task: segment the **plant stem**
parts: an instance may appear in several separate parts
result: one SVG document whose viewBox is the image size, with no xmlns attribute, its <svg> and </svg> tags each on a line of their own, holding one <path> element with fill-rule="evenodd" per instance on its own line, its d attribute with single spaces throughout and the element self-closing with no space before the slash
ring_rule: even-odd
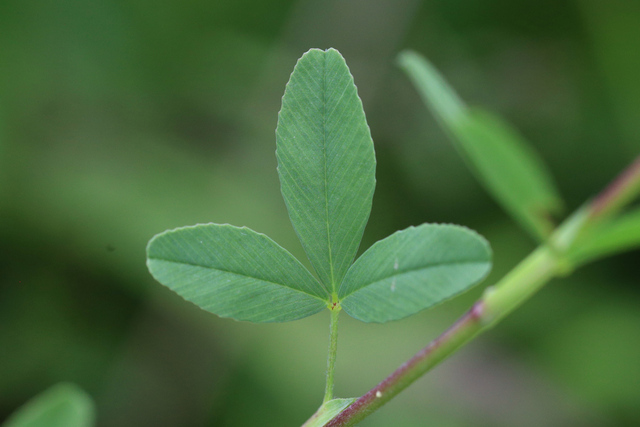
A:
<svg viewBox="0 0 640 427">
<path fill-rule="evenodd" d="M 632 164 L 623 171 L 591 204 L 592 208 L 590 213 L 591 221 L 598 219 L 603 219 L 614 214 L 621 208 L 635 198 L 640 192 L 640 155 Z"/>
<path fill-rule="evenodd" d="M 331 316 L 330 325 L 330 340 L 327 361 L 326 384 L 325 393 L 323 401 L 323 404 L 332 399 L 333 399 L 334 377 L 336 354 L 337 354 L 338 334 L 338 317 L 341 310 L 340 304 L 335 303 L 330 309 Z"/>
<path fill-rule="evenodd" d="M 577 211 L 558 228 L 551 238 L 548 245 L 542 245 L 526 258 L 494 286 L 486 289 L 481 299 L 452 326 L 381 382 L 329 421 L 324 427 L 342 427 L 353 426 L 386 403 L 411 384 L 480 333 L 489 329 L 529 298 L 552 278 L 569 272 L 573 267 L 565 257 L 578 236 L 595 222 L 614 214 L 636 197 L 640 191 L 640 156 L 608 187 L 584 208 Z"/>
<path fill-rule="evenodd" d="M 474 304 L 472 308 L 445 332 L 420 351 L 379 384 L 357 400 L 324 426 L 326 427 L 353 426 L 390 400 L 407 387 L 478 334 L 490 328 L 499 320 L 518 306 L 561 270 L 561 264 L 556 261 L 553 252 L 542 246 L 524 260 L 494 287 L 486 290 L 483 298 Z"/>
</svg>

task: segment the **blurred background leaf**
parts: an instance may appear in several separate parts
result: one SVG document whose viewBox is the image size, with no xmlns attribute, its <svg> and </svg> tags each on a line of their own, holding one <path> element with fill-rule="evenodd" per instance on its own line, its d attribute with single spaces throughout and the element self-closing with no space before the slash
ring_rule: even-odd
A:
<svg viewBox="0 0 640 427">
<path fill-rule="evenodd" d="M 544 241 L 555 228 L 551 217 L 561 209 L 562 201 L 542 160 L 528 142 L 514 129 L 499 116 L 495 114 L 478 107 L 468 108 L 437 70 L 420 54 L 410 51 L 404 51 L 398 57 L 399 66 L 405 71 L 423 100 L 442 127 L 443 131 L 451 137 L 453 143 L 485 188 L 507 212 L 538 240 Z"/>
<path fill-rule="evenodd" d="M 93 427 L 95 419 L 93 403 L 90 397 L 82 390 L 70 383 L 61 383 L 54 386 L 30 400 L 14 414 L 10 418 L 3 426 L 8 427 Z"/>
<path fill-rule="evenodd" d="M 145 267 L 145 244 L 155 234 L 170 228 L 210 221 L 252 227 L 304 258 L 280 196 L 275 157 L 275 127 L 283 90 L 297 58 L 310 47 L 337 47 L 347 60 L 363 100 L 377 152 L 377 188 L 371 217 L 360 250 L 397 230 L 428 221 L 461 223 L 477 230 L 492 242 L 495 266 L 488 285 L 529 252 L 534 246 L 481 189 L 424 107 L 414 89 L 393 63 L 398 52 L 408 47 L 427 56 L 465 100 L 500 113 L 522 133 L 548 163 L 570 212 L 601 189 L 639 152 L 640 64 L 638 51 L 640 8 L 637 2 L 452 0 L 206 1 L 95 0 L 30 1 L 0 1 L 0 412 L 0 421 L 44 388 L 63 380 L 76 382 L 96 399 L 98 425 L 119 427 L 301 425 L 321 404 L 328 333 L 326 313 L 281 325 L 256 325 L 221 319 L 195 309 L 152 280 Z M 588 266 L 548 287 L 490 333 L 462 351 L 362 425 L 367 426 L 423 426 L 426 419 L 438 426 L 632 426 L 640 423 L 635 337 L 639 328 L 638 250 Z M 359 396 L 453 322 L 482 291 L 480 286 L 459 299 L 405 320 L 382 325 L 362 324 L 343 317 L 335 383 L 337 396 Z"/>
</svg>

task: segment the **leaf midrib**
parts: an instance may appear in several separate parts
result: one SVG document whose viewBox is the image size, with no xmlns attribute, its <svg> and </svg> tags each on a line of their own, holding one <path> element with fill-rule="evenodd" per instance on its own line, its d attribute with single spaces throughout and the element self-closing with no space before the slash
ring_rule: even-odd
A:
<svg viewBox="0 0 640 427">
<path fill-rule="evenodd" d="M 480 261 L 464 260 L 466 261 L 446 262 L 441 262 L 428 265 L 429 266 L 404 271 L 393 274 L 388 275 L 373 282 L 371 282 L 357 289 L 346 295 L 341 296 L 340 299 L 343 300 L 357 292 L 365 288 L 386 280 L 393 277 L 397 276 L 401 276 L 412 273 L 437 267 L 444 266 L 454 266 L 474 264 L 486 264 L 491 262 L 488 260 L 484 261 Z"/>
<path fill-rule="evenodd" d="M 263 278 L 256 277 L 246 274 L 242 274 L 234 272 L 220 268 L 210 267 L 188 262 L 176 261 L 166 259 L 158 257 L 149 257 L 148 260 L 156 260 L 165 262 L 173 264 L 177 264 L 219 271 L 236 276 L 244 277 L 287 288 L 310 296 L 319 300 L 326 303 L 330 301 L 327 299 L 323 299 L 316 295 L 311 294 L 302 290 L 294 288 L 285 284 L 263 279 Z M 311 276 L 314 280 L 313 276 Z"/>
<path fill-rule="evenodd" d="M 322 67 L 322 77 L 322 130 L 324 166 L 324 188 L 325 210 L 325 218 L 327 239 L 328 255 L 329 260 L 330 286 L 332 294 L 336 292 L 335 285 L 333 257 L 332 251 L 330 226 L 329 219 L 328 181 L 327 164 L 327 133 L 326 129 L 327 121 L 327 89 L 326 81 L 327 75 L 326 65 L 328 56 L 330 51 L 326 50 L 323 56 Z"/>
</svg>

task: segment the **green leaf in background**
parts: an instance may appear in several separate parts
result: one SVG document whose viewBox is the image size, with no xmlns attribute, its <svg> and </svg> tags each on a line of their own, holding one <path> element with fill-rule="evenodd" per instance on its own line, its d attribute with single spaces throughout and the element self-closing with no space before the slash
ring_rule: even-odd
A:
<svg viewBox="0 0 640 427">
<path fill-rule="evenodd" d="M 6 202 L 5 199 L 6 197 L 5 192 L 7 188 L 7 182 L 8 178 L 7 173 L 6 155 L 5 136 L 5 129 L 3 119 L 3 112 L 1 107 L 0 110 L 0 209 L 3 209 Z"/>
<path fill-rule="evenodd" d="M 90 427 L 94 425 L 94 405 L 91 397 L 78 387 L 68 383 L 61 383 L 36 396 L 19 409 L 4 423 L 2 427 Z"/>
<path fill-rule="evenodd" d="M 356 400 L 356 398 L 337 398 L 325 402 L 318 410 L 302 427 L 322 427 L 334 417 Z"/>
<path fill-rule="evenodd" d="M 354 258 L 370 213 L 375 184 L 375 156 L 372 141 L 361 102 L 348 67 L 338 51 L 312 49 L 303 55 L 297 63 L 286 88 L 276 130 L 278 167 L 282 193 L 293 225 L 311 262 L 322 282 L 330 292 L 334 293 Z"/>
<path fill-rule="evenodd" d="M 454 296 L 482 280 L 488 273 L 491 267 L 491 250 L 486 240 L 472 230 L 457 225 L 424 224 L 400 231 L 376 243 L 363 254 L 353 265 L 347 273 L 339 291 L 342 308 L 352 317 L 367 322 L 383 322 L 403 318 Z"/>
<path fill-rule="evenodd" d="M 537 238 L 542 240 L 546 239 L 553 228 L 551 216 L 562 208 L 562 201 L 544 164 L 537 154 L 518 132 L 497 116 L 476 108 L 469 110 L 434 67 L 426 59 L 414 52 L 406 51 L 401 53 L 398 60 L 401 67 L 407 74 L 432 112 L 450 136 L 458 150 L 469 163 L 480 181 L 493 196 L 522 226 Z"/>
<path fill-rule="evenodd" d="M 576 266 L 603 257 L 635 248 L 640 247 L 640 207 L 621 215 L 604 223 L 598 225 L 573 245 L 567 256 Z"/>
<path fill-rule="evenodd" d="M 149 243 L 147 251 L 149 269 L 154 278 L 177 293 L 185 299 L 194 303 L 203 309 L 223 317 L 255 322 L 281 322 L 299 319 L 317 313 L 326 307 L 330 298 L 327 292 L 309 272 L 288 252 L 266 236 L 244 227 L 240 228 L 228 225 L 207 224 L 170 230 L 155 236 Z"/>
</svg>

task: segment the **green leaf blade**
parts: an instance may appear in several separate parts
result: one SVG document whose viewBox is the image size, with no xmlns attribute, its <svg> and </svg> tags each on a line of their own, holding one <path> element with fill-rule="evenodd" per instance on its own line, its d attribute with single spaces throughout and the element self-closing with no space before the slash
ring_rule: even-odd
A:
<svg viewBox="0 0 640 427">
<path fill-rule="evenodd" d="M 339 291 L 340 303 L 343 309 L 354 318 L 367 322 L 384 322 L 403 318 L 448 299 L 478 283 L 487 275 L 491 267 L 491 250 L 486 240 L 476 233 L 464 227 L 445 224 L 425 224 L 397 232 L 373 245 L 355 262 L 345 277 Z"/>
<path fill-rule="evenodd" d="M 95 411 L 93 400 L 82 390 L 73 384 L 61 383 L 45 391 L 32 399 L 19 409 L 4 423 L 2 427 L 90 427 L 94 425 Z"/>
<path fill-rule="evenodd" d="M 548 173 L 539 157 L 516 130 L 498 116 L 479 108 L 468 109 L 468 114 L 458 123 L 456 132 L 467 156 L 487 188 L 509 213 L 537 238 L 545 239 L 553 229 L 552 215 L 562 210 L 562 202 Z"/>
<path fill-rule="evenodd" d="M 156 236 L 150 241 L 147 249 L 148 267 L 154 278 L 187 300 L 218 316 L 253 322 L 281 322 L 299 319 L 316 313 L 325 308 L 329 300 L 328 293 L 294 257 L 266 236 L 244 227 L 240 228 L 228 225 L 206 224 L 167 231 Z"/>
<path fill-rule="evenodd" d="M 424 101 L 449 135 L 457 149 L 465 159 L 488 192 L 529 232 L 539 240 L 545 240 L 553 229 L 552 215 L 560 211 L 563 203 L 549 173 L 540 157 L 518 132 L 496 115 L 478 108 L 468 109 L 435 68 L 426 59 L 414 52 L 403 52 L 399 57 L 399 65 L 407 74 L 419 92 Z"/>
<path fill-rule="evenodd" d="M 329 292 L 334 292 L 355 257 L 370 212 L 375 183 L 375 156 L 371 136 L 353 78 L 342 56 L 334 48 L 326 51 L 312 49 L 299 60 L 292 74 L 284 94 L 276 132 L 278 167 L 282 193 L 293 225 L 308 257 L 322 282 Z"/>
</svg>

